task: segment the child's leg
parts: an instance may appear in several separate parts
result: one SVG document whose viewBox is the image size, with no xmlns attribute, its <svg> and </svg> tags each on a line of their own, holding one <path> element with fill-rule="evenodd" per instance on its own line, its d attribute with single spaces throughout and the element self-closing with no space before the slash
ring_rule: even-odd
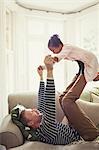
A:
<svg viewBox="0 0 99 150">
<path fill-rule="evenodd" d="M 79 69 L 79 70 L 75 77 L 73 78 L 72 82 L 66 89 L 59 97 L 59 101 L 62 108 L 62 103 L 61 105 L 62 99 L 64 96 L 69 90 L 73 85 L 80 74 L 84 74 L 84 63 L 78 60 L 74 60 L 78 63 Z"/>
<path fill-rule="evenodd" d="M 98 71 L 96 78 L 92 81 L 99 81 L 99 72 Z"/>
<path fill-rule="evenodd" d="M 67 92 L 63 98 L 62 102 L 62 106 L 64 113 L 66 116 L 69 122 L 78 132 L 82 137 L 85 140 L 90 141 L 95 139 L 99 134 L 99 132 L 98 132 L 96 127 L 92 121 L 88 118 L 89 117 L 85 115 L 87 114 L 84 114 L 75 102 L 80 96 L 80 95 L 82 92 L 86 84 L 86 81 L 83 75 L 80 75 L 74 84 L 68 92 L 68 94 Z"/>
<path fill-rule="evenodd" d="M 79 69 L 78 75 L 79 74 L 84 74 L 84 63 L 83 62 L 79 60 L 74 60 L 78 63 Z"/>
</svg>

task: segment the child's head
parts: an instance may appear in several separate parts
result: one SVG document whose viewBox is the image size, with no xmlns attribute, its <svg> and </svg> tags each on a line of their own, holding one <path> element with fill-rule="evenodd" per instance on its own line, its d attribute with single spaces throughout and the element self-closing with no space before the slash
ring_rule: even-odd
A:
<svg viewBox="0 0 99 150">
<path fill-rule="evenodd" d="M 51 37 L 48 42 L 48 47 L 52 52 L 56 54 L 60 52 L 62 50 L 63 44 L 58 35 L 56 34 L 52 36 Z"/>
</svg>

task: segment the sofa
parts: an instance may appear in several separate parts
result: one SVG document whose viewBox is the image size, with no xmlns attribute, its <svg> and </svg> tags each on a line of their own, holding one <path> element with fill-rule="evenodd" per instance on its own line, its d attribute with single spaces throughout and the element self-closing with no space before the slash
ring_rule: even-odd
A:
<svg viewBox="0 0 99 150">
<path fill-rule="evenodd" d="M 82 140 L 78 142 L 74 142 L 68 145 L 56 145 L 46 144 L 41 142 L 33 141 L 27 141 L 23 142 L 23 137 L 21 132 L 17 126 L 11 121 L 11 117 L 10 113 L 13 108 L 14 107 L 18 104 L 24 105 L 25 107 L 29 108 L 36 107 L 37 105 L 37 93 L 18 93 L 14 94 L 10 94 L 8 97 L 8 111 L 9 109 L 8 115 L 4 118 L 2 123 L 0 127 L 0 144 L 6 146 L 7 150 L 43 150 L 84 150 L 98 150 L 99 148 L 99 141 L 98 139 L 94 141 L 90 142 L 86 142 Z M 64 124 L 65 122 L 66 124 L 67 120 L 64 116 L 63 112 L 61 108 L 58 99 L 59 95 L 60 94 L 56 93 L 56 119 L 59 121 L 63 121 Z M 97 118 L 96 124 L 99 124 L 99 114 L 97 114 L 97 108 L 96 111 L 94 108 L 94 112 L 91 113 L 91 117 L 93 114 L 95 117 L 93 118 Z M 83 106 L 81 103 L 81 106 L 79 100 L 78 99 L 78 104 L 81 108 Z M 82 108 L 82 109 L 86 109 L 85 111 L 87 110 L 87 106 L 86 104 L 86 108 Z M 96 116 L 94 115 L 96 114 L 98 115 Z"/>
</svg>

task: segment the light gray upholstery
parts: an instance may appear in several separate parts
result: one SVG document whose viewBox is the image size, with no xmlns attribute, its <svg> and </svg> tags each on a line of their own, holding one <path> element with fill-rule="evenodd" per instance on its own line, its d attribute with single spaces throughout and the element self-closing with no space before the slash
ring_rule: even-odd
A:
<svg viewBox="0 0 99 150">
<path fill-rule="evenodd" d="M 13 123 L 11 120 L 11 115 L 10 114 L 6 116 L 3 121 L 1 125 L 0 132 L 0 144 L 2 144 L 6 146 L 8 147 L 6 148 L 13 147 L 23 144 L 23 137 L 18 127 L 14 124 Z"/>
</svg>

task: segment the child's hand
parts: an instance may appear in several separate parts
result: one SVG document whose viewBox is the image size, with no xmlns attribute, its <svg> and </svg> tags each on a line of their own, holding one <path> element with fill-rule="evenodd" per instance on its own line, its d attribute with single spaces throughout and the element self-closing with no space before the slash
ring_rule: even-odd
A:
<svg viewBox="0 0 99 150">
<path fill-rule="evenodd" d="M 40 77 L 42 78 L 43 76 L 43 67 L 40 65 L 37 69 L 37 71 Z"/>
<path fill-rule="evenodd" d="M 58 62 L 58 57 L 53 57 L 54 61 L 54 62 Z"/>
</svg>

